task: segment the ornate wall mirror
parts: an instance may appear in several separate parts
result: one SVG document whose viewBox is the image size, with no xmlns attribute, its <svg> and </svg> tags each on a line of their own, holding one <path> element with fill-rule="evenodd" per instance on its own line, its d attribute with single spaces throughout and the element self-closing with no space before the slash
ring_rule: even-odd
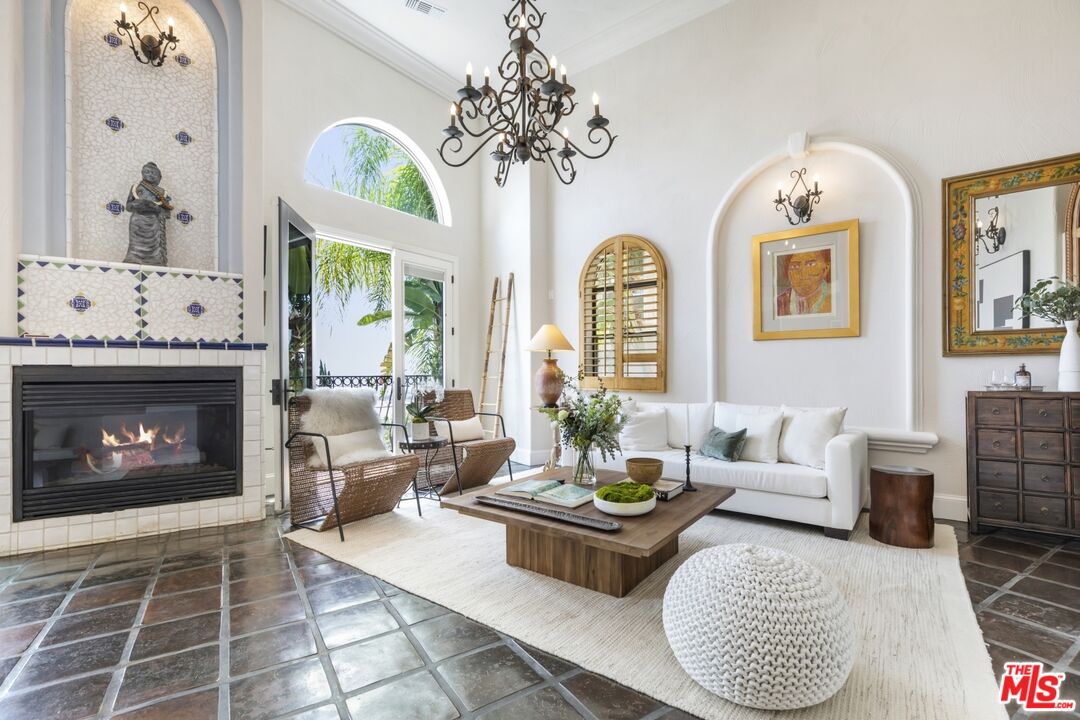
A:
<svg viewBox="0 0 1080 720">
<path fill-rule="evenodd" d="M 1039 279 L 1056 276 L 1080 282 L 1080 154 L 943 179 L 944 319 L 944 355 L 1052 353 L 1059 349 L 1063 331 L 1036 317 L 1026 318 L 1013 308 L 1016 300 Z"/>
</svg>

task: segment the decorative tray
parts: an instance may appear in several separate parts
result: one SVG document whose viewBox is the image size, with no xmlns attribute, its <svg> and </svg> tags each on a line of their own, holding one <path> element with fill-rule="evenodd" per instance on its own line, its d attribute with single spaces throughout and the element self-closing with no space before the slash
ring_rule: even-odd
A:
<svg viewBox="0 0 1080 720">
<path fill-rule="evenodd" d="M 476 502 L 569 523 L 598 530 L 611 532 L 620 530 L 623 526 L 619 522 L 585 516 L 559 509 L 546 507 L 522 501 L 484 495 L 475 498 Z"/>
</svg>

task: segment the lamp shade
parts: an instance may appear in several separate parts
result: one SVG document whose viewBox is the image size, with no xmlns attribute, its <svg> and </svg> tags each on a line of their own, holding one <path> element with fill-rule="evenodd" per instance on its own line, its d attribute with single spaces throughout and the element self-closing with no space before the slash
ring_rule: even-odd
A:
<svg viewBox="0 0 1080 720">
<path fill-rule="evenodd" d="M 566 351 L 574 351 L 573 347 L 558 328 L 553 324 L 545 324 L 540 328 L 526 347 L 527 350 L 535 352 Z"/>
</svg>

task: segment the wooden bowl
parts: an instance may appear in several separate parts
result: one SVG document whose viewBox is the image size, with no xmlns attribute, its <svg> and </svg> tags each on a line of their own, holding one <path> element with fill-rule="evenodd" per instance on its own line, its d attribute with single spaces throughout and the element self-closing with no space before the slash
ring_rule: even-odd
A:
<svg viewBox="0 0 1080 720">
<path fill-rule="evenodd" d="M 663 461 L 658 459 L 648 458 L 629 458 L 625 461 L 625 465 L 628 476 L 634 481 L 643 484 L 652 485 L 661 478 L 663 470 Z"/>
</svg>

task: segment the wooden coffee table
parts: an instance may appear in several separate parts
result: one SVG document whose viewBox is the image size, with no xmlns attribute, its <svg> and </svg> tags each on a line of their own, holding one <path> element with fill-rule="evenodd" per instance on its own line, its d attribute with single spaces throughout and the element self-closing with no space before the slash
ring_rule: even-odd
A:
<svg viewBox="0 0 1080 720">
<path fill-rule="evenodd" d="M 623 597 L 653 571 L 677 553 L 679 534 L 735 493 L 733 488 L 699 484 L 697 493 L 682 493 L 669 502 L 657 502 L 654 511 L 639 517 L 614 517 L 600 512 L 591 503 L 572 509 L 537 502 L 540 506 L 561 509 L 581 515 L 619 521 L 623 527 L 618 531 L 606 532 L 555 520 L 482 504 L 475 502 L 476 496 L 493 494 L 509 485 L 499 485 L 461 496 L 442 497 L 441 505 L 464 514 L 504 524 L 506 528 L 506 560 L 509 564 L 617 597 Z M 626 477 L 626 473 L 598 470 L 597 486 L 618 482 Z M 570 479 L 570 468 L 559 468 L 531 476 L 527 480 L 555 478 Z"/>
</svg>

